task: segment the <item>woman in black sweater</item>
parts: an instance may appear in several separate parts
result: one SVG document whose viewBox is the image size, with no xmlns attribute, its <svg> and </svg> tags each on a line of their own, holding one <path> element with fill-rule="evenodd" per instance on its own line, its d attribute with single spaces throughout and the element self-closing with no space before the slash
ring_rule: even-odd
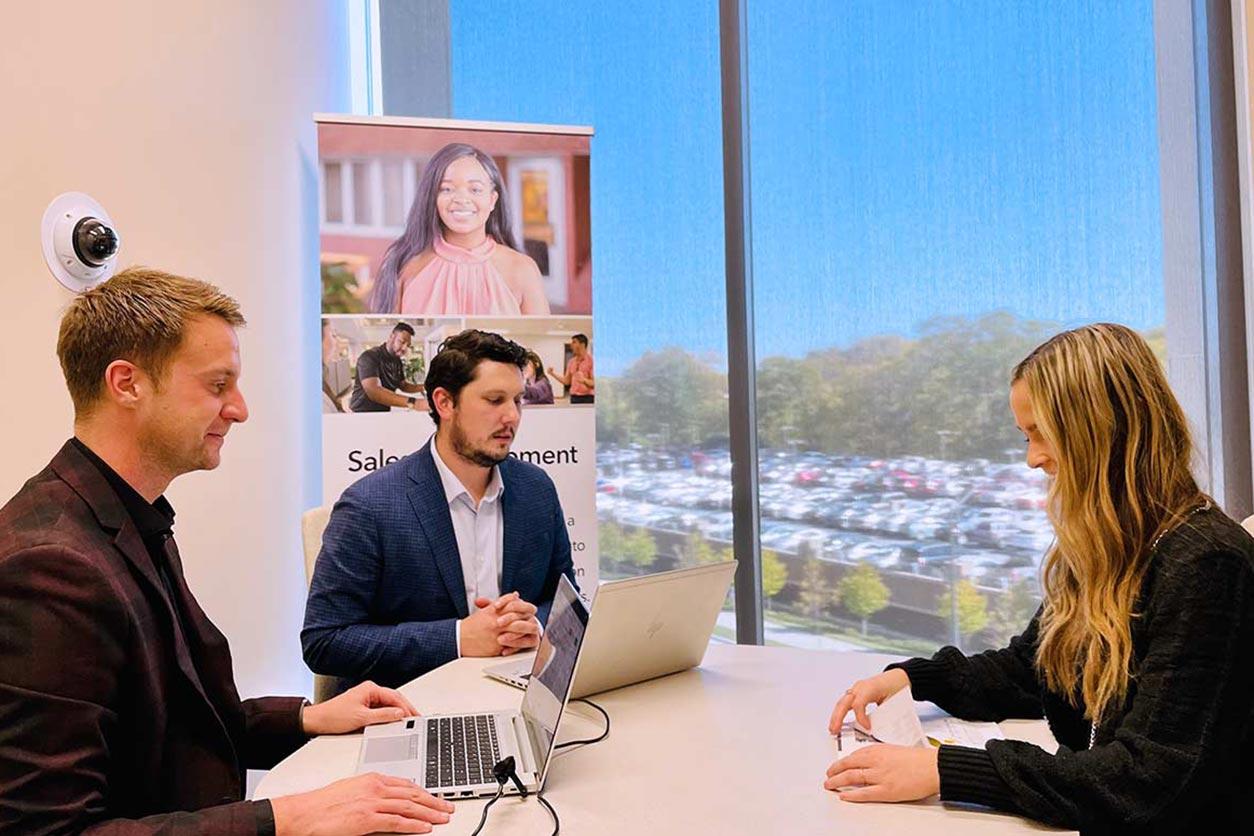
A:
<svg viewBox="0 0 1254 836">
<path fill-rule="evenodd" d="M 1186 420 L 1148 346 L 1135 332 L 1118 325 L 1098 324 L 1059 334 L 1032 352 L 1013 372 L 1010 405 L 1027 443 L 1027 464 L 1050 475 L 1047 509 L 1057 537 L 1042 565 L 1043 604 L 1025 630 L 1004 649 L 968 656 L 949 646 L 930 659 L 912 659 L 855 684 L 837 702 L 830 722 L 834 733 L 850 710 L 865 724 L 867 707 L 908 686 L 914 695 L 965 719 L 1047 718 L 1060 747 L 1054 754 L 1020 741 L 991 740 L 983 750 L 946 745 L 937 749 L 869 746 L 831 764 L 825 786 L 851 801 L 905 801 L 940 793 L 942 800 L 980 804 L 1086 833 L 1254 833 L 1254 541 L 1200 491 L 1189 470 L 1193 449 Z"/>
</svg>

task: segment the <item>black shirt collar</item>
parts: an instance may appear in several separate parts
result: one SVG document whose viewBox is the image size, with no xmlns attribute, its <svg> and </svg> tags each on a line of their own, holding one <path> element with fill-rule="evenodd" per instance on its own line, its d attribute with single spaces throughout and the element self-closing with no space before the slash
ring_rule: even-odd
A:
<svg viewBox="0 0 1254 836">
<path fill-rule="evenodd" d="M 124 479 L 102 459 L 77 438 L 72 438 L 71 442 L 99 471 L 117 495 L 127 513 L 135 524 L 141 537 L 146 541 L 155 536 L 171 533 L 175 514 L 174 510 L 163 495 L 150 504 Z"/>
</svg>

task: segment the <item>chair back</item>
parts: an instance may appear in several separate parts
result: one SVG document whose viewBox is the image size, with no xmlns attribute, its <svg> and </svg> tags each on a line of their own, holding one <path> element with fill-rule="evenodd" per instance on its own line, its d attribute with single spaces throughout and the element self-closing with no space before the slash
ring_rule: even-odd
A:
<svg viewBox="0 0 1254 836">
<path fill-rule="evenodd" d="M 307 585 L 312 581 L 317 558 L 321 548 L 323 533 L 328 523 L 331 512 L 331 506 L 321 506 L 305 511 L 302 515 L 301 526 Z M 335 695 L 336 677 L 314 673 L 314 702 L 321 702 Z"/>
</svg>

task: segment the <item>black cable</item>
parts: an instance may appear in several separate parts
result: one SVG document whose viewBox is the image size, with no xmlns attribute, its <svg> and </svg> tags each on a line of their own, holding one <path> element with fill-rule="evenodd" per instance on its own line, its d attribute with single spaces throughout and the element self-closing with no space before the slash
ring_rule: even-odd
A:
<svg viewBox="0 0 1254 836">
<path fill-rule="evenodd" d="M 483 808 L 481 818 L 477 826 L 470 836 L 478 836 L 485 825 L 490 808 L 502 797 L 505 786 L 503 781 L 498 784 L 498 789 L 495 795 Z"/>
<path fill-rule="evenodd" d="M 479 824 L 470 836 L 478 836 L 486 823 L 489 809 L 501 798 L 507 781 L 513 780 L 525 799 L 528 794 L 518 778 L 512 755 L 496 764 L 493 771 L 498 787 L 497 794 L 484 806 Z M 605 728 L 598 737 L 568 741 L 554 746 L 555 750 L 572 746 L 594 744 L 607 738 L 610 730 L 610 719 L 608 713 L 600 706 L 584 698 L 580 698 L 570 701 L 585 703 L 601 714 L 605 721 Z M 536 793 L 536 797 L 549 813 L 554 821 L 554 829 L 551 836 L 557 836 L 560 832 L 560 820 L 554 807 L 541 793 Z"/>
<path fill-rule="evenodd" d="M 554 749 L 561 749 L 577 745 L 594 744 L 606 739 L 610 731 L 610 719 L 608 713 L 600 706 L 587 699 L 582 698 L 578 698 L 570 701 L 584 703 L 592 707 L 602 715 L 605 721 L 605 727 L 603 732 L 599 736 L 592 738 L 581 739 L 564 742 L 556 745 Z"/>
<path fill-rule="evenodd" d="M 541 804 L 549 811 L 554 821 L 555 827 L 550 836 L 557 836 L 560 832 L 560 822 L 557 813 L 553 807 L 541 793 L 537 793 L 536 797 Z"/>
</svg>

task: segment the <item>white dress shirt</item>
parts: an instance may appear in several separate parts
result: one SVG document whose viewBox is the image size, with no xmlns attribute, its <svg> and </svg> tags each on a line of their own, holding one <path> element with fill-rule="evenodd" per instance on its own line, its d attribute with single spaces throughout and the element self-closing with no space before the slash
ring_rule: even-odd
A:
<svg viewBox="0 0 1254 836">
<path fill-rule="evenodd" d="M 504 522 L 500 501 L 505 487 L 497 467 L 493 467 L 487 488 L 477 506 L 468 490 L 442 460 L 433 436 L 430 445 L 430 450 L 442 483 L 449 509 L 461 564 L 465 591 L 469 613 L 476 613 L 475 598 L 484 598 L 494 601 L 499 597 L 503 557 Z M 460 659 L 460 619 L 455 630 L 458 655 Z"/>
</svg>

